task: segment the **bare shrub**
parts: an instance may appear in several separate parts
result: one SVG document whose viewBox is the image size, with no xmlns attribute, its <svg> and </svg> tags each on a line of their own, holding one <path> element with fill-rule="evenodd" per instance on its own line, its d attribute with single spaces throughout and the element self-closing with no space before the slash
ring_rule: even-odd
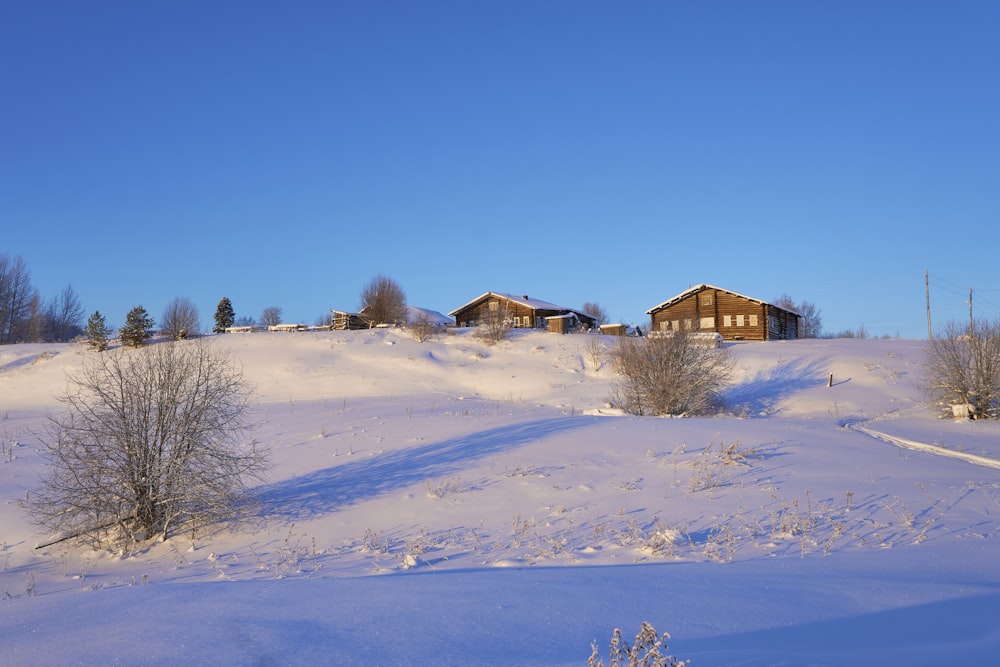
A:
<svg viewBox="0 0 1000 667">
<path fill-rule="evenodd" d="M 740 466 L 751 466 L 749 459 L 757 458 L 759 454 L 756 449 L 744 446 L 740 440 L 726 445 L 720 440 L 718 444 L 710 443 L 701 453 L 692 465 L 693 471 L 688 483 L 688 489 L 693 492 L 716 489 L 728 485 L 737 474 Z"/>
<path fill-rule="evenodd" d="M 476 334 L 488 343 L 494 344 L 508 337 L 512 328 L 512 316 L 510 304 L 504 298 L 490 301 L 479 308 L 479 328 Z"/>
<path fill-rule="evenodd" d="M 414 339 L 420 342 L 425 342 L 434 336 L 441 328 L 432 322 L 426 315 L 420 315 L 412 322 L 408 324 L 407 329 Z"/>
<path fill-rule="evenodd" d="M 947 324 L 940 333 L 931 339 L 925 364 L 924 385 L 931 398 L 944 406 L 951 414 L 953 406 L 958 406 L 972 419 L 986 419 L 1000 417 L 1000 322 L 972 321 L 967 326 L 952 322 Z"/>
<path fill-rule="evenodd" d="M 716 349 L 701 344 L 693 337 L 686 334 L 640 338 L 622 338 L 610 354 L 616 371 L 623 377 L 613 387 L 609 398 L 612 405 L 631 414 L 642 415 L 683 415 L 704 414 L 720 406 L 720 394 L 729 378 L 732 366 L 731 357 L 725 349 Z"/>
<path fill-rule="evenodd" d="M 684 667 L 685 662 L 664 653 L 668 649 L 667 640 L 670 636 L 667 632 L 659 636 L 655 629 L 647 622 L 643 622 L 634 642 L 631 646 L 624 640 L 620 629 L 616 628 L 613 633 L 609 649 L 609 666 L 614 667 Z M 592 645 L 592 653 L 588 661 L 588 667 L 605 667 L 595 641 Z"/>
<path fill-rule="evenodd" d="M 267 463 L 267 455 L 242 439 L 249 427 L 245 418 L 250 392 L 226 355 L 214 352 L 208 342 L 200 341 L 188 343 L 165 343 L 134 350 L 120 350 L 86 357 L 79 372 L 69 378 L 69 388 L 61 400 L 67 412 L 51 417 L 42 452 L 50 464 L 38 493 L 34 493 L 27 506 L 37 524 L 59 534 L 54 541 L 76 537 L 93 544 L 133 545 L 158 535 L 164 539 L 183 526 L 194 528 L 236 516 L 242 506 L 246 480 L 261 478 Z"/>
<path fill-rule="evenodd" d="M 604 341 L 602 336 L 598 334 L 591 334 L 588 338 L 585 346 L 587 355 L 589 357 L 595 371 L 600 371 L 603 366 L 606 353 Z"/>
</svg>

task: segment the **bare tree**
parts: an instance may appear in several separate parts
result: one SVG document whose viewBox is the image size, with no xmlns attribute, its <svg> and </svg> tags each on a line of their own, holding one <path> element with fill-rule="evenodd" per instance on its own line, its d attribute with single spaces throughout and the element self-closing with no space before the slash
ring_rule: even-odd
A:
<svg viewBox="0 0 1000 667">
<path fill-rule="evenodd" d="M 281 308 L 276 306 L 265 307 L 262 313 L 260 320 L 260 324 L 266 327 L 278 325 L 282 322 L 283 312 Z"/>
<path fill-rule="evenodd" d="M 26 340 L 26 328 L 31 316 L 32 302 L 37 295 L 31 285 L 30 274 L 21 256 L 12 258 L 5 254 L 0 253 L 0 344 L 20 342 Z"/>
<path fill-rule="evenodd" d="M 512 316 L 510 304 L 507 300 L 494 298 L 479 306 L 477 313 L 479 328 L 477 334 L 484 340 L 490 343 L 496 343 L 504 339 L 509 335 L 512 328 Z"/>
<path fill-rule="evenodd" d="M 798 314 L 799 320 L 798 338 L 819 338 L 822 334 L 822 320 L 820 312 L 814 304 L 807 301 L 796 303 L 789 294 L 784 294 L 773 301 L 773 305 Z"/>
<path fill-rule="evenodd" d="M 316 327 L 328 328 L 332 329 L 334 320 L 332 312 L 328 311 L 323 313 L 317 317 L 314 323 Z"/>
<path fill-rule="evenodd" d="M 598 326 L 608 323 L 609 317 L 606 310 L 596 302 L 585 302 L 582 307 L 582 312 L 594 318 Z"/>
<path fill-rule="evenodd" d="M 28 306 L 26 318 L 17 329 L 17 342 L 43 342 L 53 340 L 48 311 L 38 290 L 34 290 Z"/>
<path fill-rule="evenodd" d="M 187 338 L 200 332 L 200 321 L 198 309 L 188 297 L 176 297 L 166 306 L 161 319 L 161 332 L 173 340 L 179 340 Z"/>
<path fill-rule="evenodd" d="M 376 276 L 362 289 L 361 298 L 361 315 L 374 326 L 382 324 L 396 324 L 405 323 L 407 319 L 406 299 L 404 291 L 393 279 L 380 274 Z"/>
<path fill-rule="evenodd" d="M 1000 322 L 973 321 L 961 324 L 951 322 L 945 325 L 941 331 L 931 339 L 925 364 L 924 385 L 932 399 L 945 406 L 950 413 L 954 406 L 975 420 L 1000 417 Z"/>
<path fill-rule="evenodd" d="M 615 369 L 623 378 L 613 386 L 610 398 L 612 405 L 632 414 L 643 415 L 685 415 L 706 413 L 719 406 L 721 392 L 728 380 L 732 367 L 732 361 L 726 349 L 716 349 L 703 344 L 692 335 L 680 333 L 671 335 L 639 338 L 622 338 L 611 354 Z"/>
<path fill-rule="evenodd" d="M 182 527 L 198 527 L 236 516 L 248 481 L 262 476 L 267 463 L 267 455 L 242 439 L 249 427 L 245 419 L 250 393 L 241 376 L 224 354 L 213 351 L 205 339 L 189 342 L 164 343 L 135 350 L 123 349 L 85 357 L 82 368 L 69 379 L 69 389 L 61 399 L 66 413 L 52 417 L 43 444 L 49 466 L 40 488 L 27 504 L 34 520 L 45 529 L 58 533 L 52 542 L 76 537 L 95 545 L 131 546 L 159 535 L 163 539 Z"/>
</svg>

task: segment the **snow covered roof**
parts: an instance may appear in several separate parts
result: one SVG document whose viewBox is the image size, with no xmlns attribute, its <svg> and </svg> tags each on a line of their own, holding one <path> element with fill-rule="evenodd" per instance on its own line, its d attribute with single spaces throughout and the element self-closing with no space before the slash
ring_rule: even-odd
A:
<svg viewBox="0 0 1000 667">
<path fill-rule="evenodd" d="M 453 320 L 437 311 L 410 305 L 407 305 L 407 309 L 408 321 L 415 322 L 423 317 L 429 322 L 433 324 L 453 324 Z"/>
<path fill-rule="evenodd" d="M 739 293 L 712 285 L 703 283 L 690 288 L 646 311 L 648 315 L 674 304 L 692 295 L 705 290 L 716 290 L 760 304 L 765 305 L 773 305 L 768 302 Z M 780 308 L 797 315 L 799 315 L 795 312 L 786 308 Z"/>
</svg>

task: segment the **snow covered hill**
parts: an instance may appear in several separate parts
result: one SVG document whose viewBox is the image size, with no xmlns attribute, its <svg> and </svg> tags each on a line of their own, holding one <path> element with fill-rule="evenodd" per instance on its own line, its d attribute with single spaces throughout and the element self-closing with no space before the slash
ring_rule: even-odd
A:
<svg viewBox="0 0 1000 667">
<path fill-rule="evenodd" d="M 997 559 L 1000 499 L 1000 426 L 939 419 L 920 391 L 924 343 L 904 340 L 812 340 L 728 345 L 736 365 L 727 414 L 694 420 L 619 416 L 605 402 L 616 376 L 589 336 L 523 332 L 492 347 L 463 330 L 420 343 L 398 329 L 379 331 L 229 334 L 212 341 L 233 357 L 255 389 L 256 438 L 271 447 L 274 464 L 254 518 L 211 534 L 179 535 L 136 554 L 107 554 L 64 545 L 35 550 L 39 537 L 18 504 L 38 482 L 38 439 L 66 379 L 88 351 L 72 345 L 0 346 L 0 595 L 0 627 L 6 664 L 428 664 L 585 665 L 594 640 L 604 653 L 615 626 L 633 636 L 643 620 L 672 635 L 669 651 L 698 665 L 844 664 L 986 664 L 1000 648 Z M 598 336 L 605 351 L 617 340 Z"/>
</svg>

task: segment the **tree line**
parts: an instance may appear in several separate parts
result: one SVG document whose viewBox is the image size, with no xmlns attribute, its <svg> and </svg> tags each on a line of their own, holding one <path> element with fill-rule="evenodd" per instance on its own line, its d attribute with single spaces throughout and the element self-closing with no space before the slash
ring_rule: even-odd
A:
<svg viewBox="0 0 1000 667">
<path fill-rule="evenodd" d="M 61 292 L 46 301 L 39 291 L 32 286 L 30 272 L 22 257 L 0 253 L 0 344 L 28 342 L 65 342 L 81 335 L 84 310 L 79 298 L 71 285 L 67 285 Z"/>
<path fill-rule="evenodd" d="M 47 302 L 32 285 L 30 273 L 23 259 L 0 253 L 0 344 L 35 342 L 67 342 L 83 335 L 96 349 L 106 349 L 108 340 L 114 331 L 100 312 L 96 310 L 84 324 L 85 311 L 78 296 L 70 284 Z M 361 289 L 359 314 L 373 326 L 384 324 L 402 324 L 407 322 L 407 306 L 405 292 L 395 280 L 380 273 Z M 201 333 L 201 324 L 197 306 L 187 297 L 176 297 L 165 308 L 159 323 L 161 335 L 177 340 Z M 282 308 L 275 306 L 266 307 L 258 319 L 245 316 L 237 318 L 231 300 L 223 296 L 214 314 L 213 333 L 222 333 L 232 326 L 275 325 L 282 322 Z M 127 313 L 126 321 L 118 330 L 122 342 L 133 347 L 140 345 L 153 335 L 156 322 L 141 304 Z M 821 316 L 814 304 L 806 301 L 796 303 L 786 294 L 775 300 L 775 305 L 798 312 L 801 316 L 800 337 L 821 337 Z M 587 301 L 581 309 L 601 324 L 608 322 L 608 312 L 597 303 Z M 328 312 L 316 320 L 318 325 L 332 325 Z"/>
<path fill-rule="evenodd" d="M 94 349 L 105 350 L 116 328 L 109 325 L 104 315 L 95 310 L 85 322 L 86 312 L 79 296 L 71 285 L 67 285 L 61 292 L 47 301 L 32 284 L 31 273 L 22 257 L 0 253 L 0 344 L 67 342 L 83 336 Z M 402 288 L 390 278 L 379 274 L 363 287 L 361 295 L 361 312 L 373 325 L 399 323 L 406 321 L 406 299 Z M 159 334 L 174 340 L 179 340 L 202 333 L 199 311 L 188 297 L 176 297 L 166 307 L 159 322 Z M 275 325 L 282 322 L 282 309 L 277 306 L 266 306 L 258 319 L 246 316 L 237 317 L 230 299 L 222 296 L 214 314 L 213 333 L 222 333 L 232 326 Z M 119 339 L 128 346 L 138 347 L 154 335 L 156 322 L 143 306 L 137 305 L 127 313 L 125 323 L 117 328 Z M 330 324 L 330 316 L 325 314 L 317 323 Z"/>
</svg>

